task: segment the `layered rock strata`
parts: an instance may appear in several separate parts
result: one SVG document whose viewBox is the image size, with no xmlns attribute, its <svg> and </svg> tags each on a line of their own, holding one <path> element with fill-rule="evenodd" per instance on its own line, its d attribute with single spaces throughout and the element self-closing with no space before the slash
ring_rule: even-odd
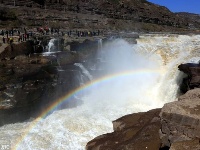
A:
<svg viewBox="0 0 200 150">
<path fill-rule="evenodd" d="M 1 9 L 2 15 L 0 15 L 0 19 L 2 18 L 3 21 L 0 25 L 6 27 L 11 26 L 17 26 L 21 27 L 22 24 L 27 26 L 34 27 L 43 26 L 47 25 L 51 27 L 59 28 L 78 29 L 84 29 L 93 30 L 97 29 L 106 30 L 143 31 L 178 31 L 193 30 L 197 30 L 200 25 L 197 21 L 191 20 L 180 15 L 170 12 L 167 8 L 162 6 L 156 5 L 145 0 L 134 0 L 130 1 L 126 0 L 108 0 L 110 1 L 102 0 L 72 0 L 58 0 L 60 1 L 52 0 L 20 0 L 10 1 L 2 0 L 0 3 L 2 5 Z"/>
<path fill-rule="evenodd" d="M 162 127 L 161 128 L 161 137 L 163 145 L 168 146 L 170 147 L 173 143 L 173 148 L 174 146 L 179 144 L 176 142 L 181 142 L 191 140 L 200 139 L 200 89 L 197 88 L 189 91 L 185 94 L 179 97 L 178 101 L 165 104 L 160 113 Z"/>
<path fill-rule="evenodd" d="M 80 86 L 81 82 L 86 82 L 90 80 L 83 75 L 80 67 L 74 65 L 74 63 L 81 62 L 86 59 L 88 61 L 93 53 L 94 49 L 86 51 L 86 50 L 81 49 L 79 53 L 78 51 L 74 53 L 67 51 L 55 52 L 47 55 L 40 53 L 34 53 L 35 51 L 34 46 L 32 41 L 28 41 L 17 44 L 8 45 L 5 49 L 0 55 L 0 126 L 9 123 L 13 123 L 26 120 L 31 117 L 35 117 L 43 111 L 47 107 L 57 99 L 63 96 L 72 90 Z M 68 103 L 61 106 L 63 107 L 58 109 L 70 107 L 74 107 L 76 104 Z M 76 99 L 72 102 L 76 103 Z M 81 77 L 82 81 L 79 81 Z"/>
</svg>

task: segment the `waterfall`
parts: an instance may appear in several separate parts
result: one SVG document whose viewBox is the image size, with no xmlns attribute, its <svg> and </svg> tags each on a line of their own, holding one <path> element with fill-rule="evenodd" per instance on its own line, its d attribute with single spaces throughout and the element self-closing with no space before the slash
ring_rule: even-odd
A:
<svg viewBox="0 0 200 150">
<path fill-rule="evenodd" d="M 26 122 L 6 125 L 0 128 L 0 133 L 1 137 L 7 137 L 14 149 L 17 143 L 19 143 L 18 149 L 22 150 L 53 149 L 78 150 L 84 150 L 86 143 L 95 137 L 109 132 L 113 132 L 113 128 L 112 121 L 124 115 L 137 112 L 146 111 L 150 109 L 162 107 L 166 102 L 175 101 L 178 88 L 177 79 L 179 76 L 179 72 L 177 68 L 178 64 L 188 62 L 193 62 L 200 60 L 199 56 L 200 44 L 200 35 L 175 35 L 171 34 L 159 35 L 153 35 L 141 35 L 137 42 L 139 44 L 131 45 L 123 40 L 117 40 L 107 44 L 103 47 L 106 54 L 105 58 L 106 62 L 100 66 L 106 72 L 108 76 L 99 79 L 94 81 L 94 84 L 84 87 L 81 91 L 87 90 L 90 91 L 82 96 L 79 95 L 80 90 L 74 93 L 83 101 L 79 106 L 54 112 L 50 115 L 36 124 L 33 122 Z M 87 69 L 80 63 L 75 63 L 82 71 L 85 76 L 92 80 L 92 77 Z M 27 132 L 26 136 L 22 135 Z M 19 140 L 23 139 L 20 143 Z"/>
<path fill-rule="evenodd" d="M 60 51 L 61 50 L 60 39 L 57 39 L 58 44 L 57 47 L 58 45 L 57 51 Z"/>
<path fill-rule="evenodd" d="M 48 52 L 52 52 L 55 51 L 55 47 L 54 43 L 56 39 L 55 40 L 54 38 L 50 40 L 48 44 Z"/>
<path fill-rule="evenodd" d="M 82 71 L 83 74 L 88 77 L 89 80 L 92 80 L 93 78 L 91 74 L 89 72 L 81 63 L 75 63 L 74 65 L 79 67 Z"/>
</svg>

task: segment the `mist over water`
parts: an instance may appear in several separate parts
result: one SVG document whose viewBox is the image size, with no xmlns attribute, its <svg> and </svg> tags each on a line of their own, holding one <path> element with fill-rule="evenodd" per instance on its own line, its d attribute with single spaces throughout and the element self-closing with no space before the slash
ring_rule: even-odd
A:
<svg viewBox="0 0 200 150">
<path fill-rule="evenodd" d="M 141 55 L 134 50 L 133 45 L 128 44 L 126 41 L 119 39 L 105 44 L 100 52 L 100 57 L 101 62 L 98 67 L 102 69 L 105 76 L 109 76 L 99 83 L 95 84 L 91 88 L 90 94 L 86 96 L 84 102 L 91 107 L 90 109 L 96 112 L 107 111 L 109 116 L 111 111 L 117 115 L 117 111 L 123 110 L 122 112 L 132 110 L 128 113 L 145 110 L 149 109 L 144 107 L 152 108 L 160 104 L 156 99 L 148 96 L 157 94 L 154 89 L 159 82 L 162 75 L 160 74 L 159 69 L 161 66 L 161 61 L 159 57 L 153 56 L 150 58 L 145 55 Z M 130 105 L 133 109 L 127 109 Z M 107 109 L 111 109 L 110 111 Z M 114 111 L 112 110 L 117 109 Z"/>
<path fill-rule="evenodd" d="M 92 69 L 102 70 L 104 77 L 100 80 L 96 80 L 96 82 L 75 95 L 80 99 L 81 104 L 75 107 L 54 112 L 46 118 L 37 123 L 34 127 L 29 130 L 27 135 L 23 139 L 18 146 L 18 149 L 23 150 L 32 149 L 30 150 L 49 149 L 82 150 L 84 149 L 87 142 L 97 136 L 108 132 L 112 132 L 112 121 L 124 115 L 131 113 L 149 110 L 155 108 L 162 107 L 165 102 L 174 101 L 178 93 L 178 86 L 181 74 L 177 69 L 177 65 L 186 61 L 190 61 L 193 62 L 199 60 L 196 57 L 199 52 L 200 48 L 198 44 L 200 40 L 199 36 L 155 35 L 145 35 L 140 37 L 137 45 L 132 45 L 121 39 L 106 43 L 102 46 L 98 56 L 100 62 Z M 0 135 L 9 138 L 11 141 L 12 147 L 15 148 L 17 142 L 32 124 L 32 122 L 25 123 L 19 123 L 7 125 L 0 128 Z M 88 76 L 90 76 L 87 71 L 85 70 Z"/>
</svg>

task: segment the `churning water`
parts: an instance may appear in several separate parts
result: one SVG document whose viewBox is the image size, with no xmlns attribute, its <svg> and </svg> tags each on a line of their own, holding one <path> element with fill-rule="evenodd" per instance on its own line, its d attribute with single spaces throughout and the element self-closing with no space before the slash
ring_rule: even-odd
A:
<svg viewBox="0 0 200 150">
<path fill-rule="evenodd" d="M 200 59 L 198 57 L 200 50 L 200 36 L 196 35 L 142 35 L 138 40 L 138 45 L 131 45 L 123 40 L 116 40 L 106 44 L 100 50 L 104 52 L 103 61 L 100 65 L 96 66 L 96 69 L 103 68 L 105 72 L 105 76 L 80 89 L 82 91 L 87 90 L 86 94 L 85 94 L 80 97 L 82 104 L 75 107 L 54 112 L 46 118 L 36 122 L 19 123 L 7 125 L 0 128 L 0 137 L 6 137 L 11 141 L 12 149 L 27 150 L 40 150 L 44 149 L 53 150 L 83 150 L 87 142 L 97 136 L 108 132 L 112 132 L 112 121 L 126 114 L 142 111 L 146 111 L 153 108 L 162 107 L 164 103 L 176 100 L 178 92 L 178 87 L 182 74 L 178 71 L 177 66 L 182 63 L 189 62 L 196 62 Z M 88 71 L 84 69 L 88 76 L 90 76 Z M 83 68 L 83 66 L 79 64 L 78 65 Z"/>
</svg>

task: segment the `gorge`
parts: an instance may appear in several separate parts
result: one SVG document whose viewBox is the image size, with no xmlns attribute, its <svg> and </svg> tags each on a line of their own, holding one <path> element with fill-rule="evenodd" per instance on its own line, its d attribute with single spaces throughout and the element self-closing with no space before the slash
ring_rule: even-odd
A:
<svg viewBox="0 0 200 150">
<path fill-rule="evenodd" d="M 112 121 L 124 115 L 148 110 L 162 107 L 165 103 L 175 101 L 180 94 L 179 86 L 184 75 L 176 68 L 182 63 L 195 63 L 199 61 L 198 53 L 199 47 L 199 35 L 157 34 L 143 34 L 137 39 L 137 44 L 131 44 L 122 39 L 115 39 L 103 41 L 102 48 L 98 50 L 91 58 L 96 58 L 89 62 L 85 61 L 79 62 L 76 66 L 82 70 L 83 74 L 77 77 L 85 78 L 84 85 L 79 86 L 64 96 L 58 97 L 56 101 L 46 109 L 40 113 L 39 117 L 35 120 L 34 118 L 25 122 L 5 125 L 0 128 L 1 137 L 9 139 L 13 148 L 20 149 L 84 149 L 88 141 L 101 134 L 113 131 Z M 74 71 L 75 74 L 80 74 L 80 71 Z M 79 83 L 82 80 L 78 79 Z M 57 109 L 62 108 L 62 110 Z"/>
<path fill-rule="evenodd" d="M 153 150 L 200 150 L 200 110 L 200 89 L 200 59 L 199 55 L 200 45 L 200 15 L 184 12 L 173 13 L 168 8 L 154 4 L 146 0 L 16 0 L 12 1 L 6 0 L 0 0 L 0 42 L 0 80 L 0 148 L 8 148 L 14 150 L 37 150 L 44 149 L 55 150 L 59 149 L 70 150 L 142 150 L 146 149 Z"/>
</svg>

